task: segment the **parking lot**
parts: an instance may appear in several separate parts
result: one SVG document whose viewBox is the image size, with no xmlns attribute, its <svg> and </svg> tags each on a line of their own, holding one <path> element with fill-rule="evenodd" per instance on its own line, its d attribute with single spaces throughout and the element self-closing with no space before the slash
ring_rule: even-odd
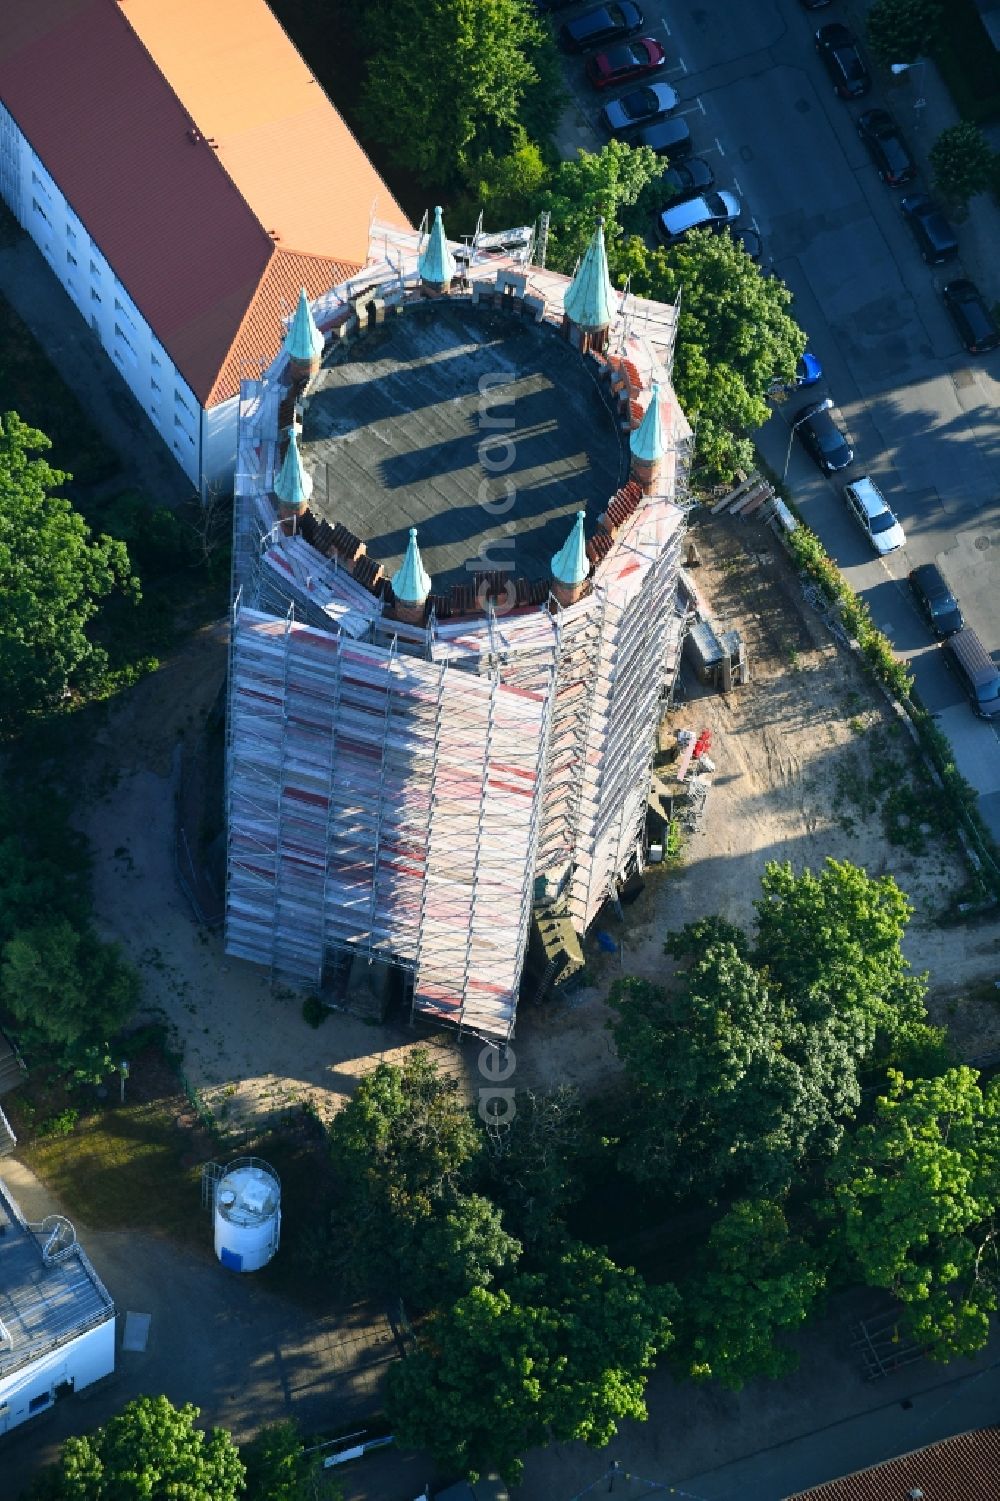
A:
<svg viewBox="0 0 1000 1501">
<path fill-rule="evenodd" d="M 996 837 L 1000 837 L 1000 736 L 992 724 L 975 719 L 911 600 L 905 577 L 918 564 L 937 562 L 958 594 L 966 618 L 997 661 L 1000 656 L 1000 619 L 995 548 L 1000 546 L 1000 353 L 967 354 L 939 295 L 945 283 L 966 275 L 978 283 L 989 306 L 1000 296 L 994 248 L 1000 235 L 1000 211 L 986 195 L 974 200 L 967 221 L 957 226 L 960 256 L 942 267 L 926 267 L 898 206 L 904 193 L 927 188 L 926 153 L 935 136 L 956 117 L 932 64 L 919 65 L 887 88 L 876 75 L 873 90 L 858 102 L 838 99 L 813 45 L 816 27 L 840 20 L 862 39 L 864 6 L 837 3 L 810 13 L 795 0 L 745 0 L 733 7 L 690 0 L 643 0 L 644 33 L 658 40 L 668 53 L 662 77 L 676 89 L 699 157 L 711 164 L 717 188 L 734 191 L 763 240 L 762 266 L 783 278 L 795 296 L 794 311 L 826 375 L 814 394 L 832 397 L 855 452 L 853 464 L 830 480 L 818 472 L 790 432 L 801 402 L 791 397 L 758 435 L 761 452 L 788 484 L 804 514 L 914 672 L 921 696 L 952 743 L 959 767 L 980 793 L 980 807 Z M 857 117 L 872 105 L 890 108 L 923 170 L 907 188 L 886 187 L 857 132 Z M 878 559 L 843 504 L 841 485 L 870 474 L 906 529 L 906 547 Z M 588 85 L 581 58 L 565 64 L 573 102 L 557 138 L 564 155 L 603 144 L 597 125 L 602 105 L 620 89 L 599 93 Z M 588 8 L 577 4 L 553 15 L 557 25 Z"/>
</svg>

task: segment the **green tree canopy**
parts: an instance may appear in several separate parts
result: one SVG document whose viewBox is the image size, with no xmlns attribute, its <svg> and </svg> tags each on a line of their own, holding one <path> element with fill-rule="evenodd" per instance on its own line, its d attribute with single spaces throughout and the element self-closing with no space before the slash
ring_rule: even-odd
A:
<svg viewBox="0 0 1000 1501">
<path fill-rule="evenodd" d="M 372 51 L 362 104 L 362 118 L 372 138 L 387 145 L 393 162 L 441 185 L 456 184 L 464 168 L 488 148 L 506 151 L 527 91 L 539 76 L 532 56 L 545 44 L 552 47 L 532 9 L 521 0 L 387 0 L 366 14 L 366 28 Z"/>
<path fill-rule="evenodd" d="M 944 16 L 943 0 L 873 0 L 867 19 L 868 40 L 873 53 L 886 66 L 896 63 L 911 63 L 931 52 L 941 32 Z"/>
<path fill-rule="evenodd" d="M 959 1066 L 936 1078 L 908 1081 L 892 1072 L 888 1094 L 878 1100 L 874 1122 L 862 1127 L 845 1146 L 829 1173 L 835 1221 L 848 1274 L 891 1292 L 905 1305 L 912 1333 L 934 1358 L 973 1354 L 988 1341 L 990 1313 L 997 1309 L 998 1266 L 996 1213 L 1000 1204 L 1000 1085 L 994 1083 L 981 1092 L 975 1071 Z"/>
<path fill-rule="evenodd" d="M 623 1417 L 645 1418 L 643 1395 L 648 1368 L 670 1338 L 670 1317 L 675 1301 L 672 1291 L 647 1289 L 636 1273 L 619 1269 L 600 1252 L 581 1246 L 567 1252 L 543 1274 L 515 1278 L 504 1292 L 477 1289 L 432 1319 L 424 1345 L 389 1371 L 386 1408 L 398 1439 L 407 1446 L 430 1449 L 441 1463 L 474 1474 L 493 1467 L 513 1483 L 521 1473 L 519 1454 L 548 1439 L 580 1439 L 597 1446 L 609 1441 Z"/>
<path fill-rule="evenodd" d="M 206 1432 L 195 1426 L 200 1411 L 189 1403 L 176 1409 L 165 1396 L 141 1397 L 128 1403 L 119 1414 L 90 1435 L 66 1439 L 58 1462 L 44 1474 L 30 1493 L 35 1501 L 126 1501 L 142 1497 L 171 1497 L 181 1501 L 235 1501 L 243 1495 L 245 1471 L 236 1447 L 227 1431 L 216 1428 Z"/>
<path fill-rule="evenodd" d="M 613 1028 L 616 1046 L 634 1090 L 637 1125 L 623 1149 L 623 1165 L 640 1181 L 661 1181 L 680 1195 L 691 1192 L 715 1197 L 731 1182 L 754 1194 L 783 1193 L 804 1158 L 832 1153 L 860 1099 L 857 1064 L 848 1039 L 833 1019 L 807 1027 L 732 944 L 721 941 L 710 945 L 682 976 L 675 996 L 641 981 L 626 979 L 612 987 L 611 1002 L 620 1015 Z"/>
<path fill-rule="evenodd" d="M 244 1501 L 337 1501 L 342 1495 L 341 1488 L 332 1489 L 330 1479 L 320 1477 L 314 1455 L 312 1459 L 304 1452 L 301 1434 L 295 1421 L 284 1421 L 263 1427 L 250 1443 L 241 1448 L 240 1455 L 246 1467 L 246 1490 L 240 1493 Z"/>
<path fill-rule="evenodd" d="M 980 129 L 970 121 L 962 121 L 941 132 L 930 149 L 929 158 L 935 186 L 941 195 L 957 207 L 964 207 L 970 198 L 988 189 L 996 180 L 997 156 Z"/>
<path fill-rule="evenodd" d="M 106 536 L 93 540 L 86 524 L 69 502 L 52 493 L 70 477 L 35 455 L 52 447 L 47 437 L 10 411 L 0 419 L 0 591 L 5 605 L 0 619 L 0 729 L 16 729 L 27 715 L 52 704 L 73 687 L 85 686 L 100 677 L 108 657 L 88 636 L 87 627 L 97 614 L 100 600 L 119 588 L 138 600 L 138 583 L 132 576 L 126 547 Z"/>
<path fill-rule="evenodd" d="M 705 1267 L 683 1287 L 674 1362 L 682 1373 L 701 1378 L 711 1377 L 738 1391 L 746 1381 L 757 1376 L 780 1378 L 796 1367 L 798 1357 L 780 1337 L 803 1326 L 825 1286 L 825 1271 L 816 1253 L 790 1231 L 781 1205 L 765 1200 L 739 1200 L 713 1228 L 709 1238 Z"/>
<path fill-rule="evenodd" d="M 828 859 L 819 875 L 807 869 L 797 876 L 789 863 L 768 862 L 762 881 L 762 896 L 756 903 L 757 939 L 753 955 L 755 965 L 766 969 L 770 980 L 804 1017 L 827 1017 L 833 1014 L 857 1025 L 861 1051 L 870 1051 L 879 1030 L 891 1038 L 902 1024 L 924 1021 L 925 978 L 911 976 L 900 946 L 913 906 L 891 877 L 871 878 L 860 866 Z"/>
<path fill-rule="evenodd" d="M 139 975 L 122 957 L 118 946 L 101 941 L 90 929 L 79 930 L 62 918 L 15 934 L 3 948 L 0 969 L 0 1002 L 15 1019 L 17 1035 L 28 1051 L 89 1075 L 102 1072 L 101 1064 L 110 1038 L 127 1023 L 140 997 Z"/>
<path fill-rule="evenodd" d="M 571 275 L 593 236 L 598 218 L 603 217 L 605 237 L 612 266 L 623 231 L 621 219 L 624 212 L 636 205 L 644 189 L 659 177 L 663 169 L 662 163 L 649 147 L 633 148 L 619 141 L 612 141 L 599 152 L 591 153 L 580 149 L 574 159 L 561 161 L 554 171 L 551 184 L 540 205 L 551 212 L 547 264 L 557 270 Z"/>
<path fill-rule="evenodd" d="M 764 276 L 742 247 L 728 235 L 695 230 L 669 250 L 650 250 L 638 236 L 632 236 L 613 252 L 614 273 L 618 286 L 629 276 L 632 292 L 672 303 L 680 297 L 680 315 L 672 381 L 683 410 L 696 430 L 696 461 L 712 476 L 728 480 L 738 467 L 752 468 L 753 450 L 748 434 L 765 422 L 771 412 L 765 396 L 774 379 L 791 381 L 807 339 L 790 314 L 791 294 L 778 278 Z"/>
</svg>

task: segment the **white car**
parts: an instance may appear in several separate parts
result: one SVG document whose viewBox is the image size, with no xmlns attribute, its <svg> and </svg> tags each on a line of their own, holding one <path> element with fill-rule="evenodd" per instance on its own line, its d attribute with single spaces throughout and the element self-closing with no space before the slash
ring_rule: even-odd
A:
<svg viewBox="0 0 1000 1501">
<path fill-rule="evenodd" d="M 844 486 L 843 492 L 849 508 L 879 555 L 883 556 L 904 546 L 906 541 L 904 530 L 887 504 L 880 491 L 870 477 L 866 476 Z"/>
<path fill-rule="evenodd" d="M 713 191 L 673 204 L 659 214 L 657 224 L 658 236 L 664 244 L 671 245 L 677 242 L 691 229 L 704 228 L 715 231 L 723 229 L 737 221 L 742 213 L 742 206 L 739 199 L 730 191 Z"/>
</svg>

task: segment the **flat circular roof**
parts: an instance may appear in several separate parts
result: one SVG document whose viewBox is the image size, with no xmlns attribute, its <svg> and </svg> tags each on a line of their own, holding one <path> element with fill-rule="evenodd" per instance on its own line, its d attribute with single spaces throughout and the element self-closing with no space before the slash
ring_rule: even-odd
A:
<svg viewBox="0 0 1000 1501">
<path fill-rule="evenodd" d="M 314 482 L 310 509 L 355 534 L 390 576 L 403 559 L 409 527 L 416 526 L 422 559 L 438 594 L 459 583 L 471 583 L 473 572 L 499 571 L 530 579 L 549 577 L 551 556 L 564 544 L 579 509 L 587 511 L 589 533 L 624 477 L 625 459 L 622 437 L 590 370 L 569 343 L 529 322 L 463 304 L 430 302 L 408 307 L 354 345 L 346 357 L 340 348 L 331 349 L 306 398 L 301 448 L 304 463 Z"/>
</svg>

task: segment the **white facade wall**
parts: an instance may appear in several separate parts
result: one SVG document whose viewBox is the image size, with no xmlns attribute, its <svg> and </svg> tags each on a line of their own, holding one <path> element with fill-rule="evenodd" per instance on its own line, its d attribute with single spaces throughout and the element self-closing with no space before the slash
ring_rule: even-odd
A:
<svg viewBox="0 0 1000 1501">
<path fill-rule="evenodd" d="M 204 409 L 135 306 L 106 259 L 8 112 L 0 105 L 0 194 L 44 255 L 46 261 L 98 338 L 173 456 L 196 489 L 204 483 L 227 486 L 235 469 L 237 397 L 212 409 Z"/>
<path fill-rule="evenodd" d="M 116 1318 L 113 1314 L 107 1320 L 0 1381 L 0 1435 L 47 1409 L 54 1401 L 56 1388 L 67 1383 L 77 1392 L 114 1371 Z"/>
</svg>

